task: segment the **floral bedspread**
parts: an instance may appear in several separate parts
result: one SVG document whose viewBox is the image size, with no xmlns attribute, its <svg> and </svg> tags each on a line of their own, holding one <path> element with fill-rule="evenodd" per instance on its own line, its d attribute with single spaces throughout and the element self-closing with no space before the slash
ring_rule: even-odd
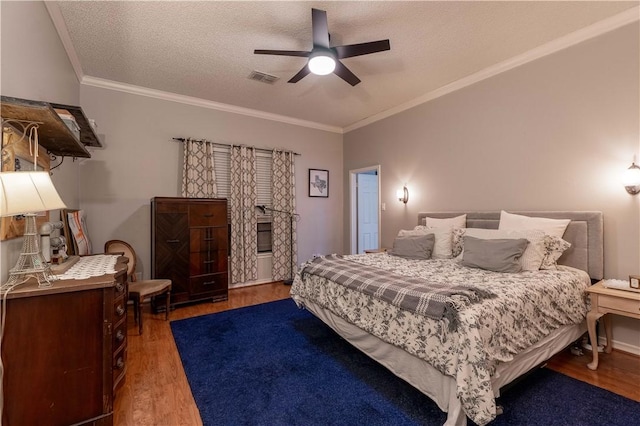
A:
<svg viewBox="0 0 640 426">
<path fill-rule="evenodd" d="M 491 378 L 498 363 L 509 361 L 517 354 L 538 341 L 560 326 L 583 322 L 588 311 L 585 292 L 591 281 L 586 272 L 561 266 L 556 270 L 544 270 L 515 273 L 498 273 L 461 266 L 456 260 L 408 260 L 387 254 L 345 255 L 348 260 L 389 270 L 401 275 L 425 278 L 432 282 L 471 286 L 490 291 L 498 296 L 466 307 L 459 312 L 459 323 L 456 331 L 449 330 L 447 319 L 435 320 L 399 308 L 318 276 L 308 275 L 303 279 L 297 274 L 291 289 L 291 295 L 299 305 L 304 305 L 304 300 L 310 300 L 377 337 L 404 350 L 428 362 L 442 373 L 455 378 L 458 397 L 467 416 L 477 424 L 483 425 L 495 418 L 496 410 Z"/>
</svg>

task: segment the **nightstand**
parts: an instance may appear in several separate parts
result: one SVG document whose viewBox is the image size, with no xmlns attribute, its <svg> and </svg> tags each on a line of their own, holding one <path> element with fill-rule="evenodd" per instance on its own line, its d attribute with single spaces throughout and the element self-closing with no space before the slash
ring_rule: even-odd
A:
<svg viewBox="0 0 640 426">
<path fill-rule="evenodd" d="M 364 253 L 368 254 L 377 253 L 384 253 L 388 250 L 385 248 L 378 248 L 376 249 L 368 249 L 364 250 Z"/>
<path fill-rule="evenodd" d="M 594 370 L 598 369 L 598 343 L 595 328 L 595 324 L 598 319 L 604 316 L 603 320 L 605 329 L 606 345 L 604 351 L 606 353 L 610 353 L 612 349 L 612 341 L 611 324 L 605 314 L 615 314 L 633 318 L 640 319 L 640 292 L 628 291 L 609 288 L 604 288 L 602 280 L 586 290 L 589 293 L 591 301 L 591 309 L 587 315 L 587 323 L 590 342 L 592 346 L 592 351 L 593 357 L 592 362 L 587 365 L 589 369 Z"/>
</svg>

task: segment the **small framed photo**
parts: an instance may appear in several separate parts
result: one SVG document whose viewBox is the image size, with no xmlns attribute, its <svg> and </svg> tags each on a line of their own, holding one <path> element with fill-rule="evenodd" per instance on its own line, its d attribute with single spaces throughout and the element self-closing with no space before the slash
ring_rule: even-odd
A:
<svg viewBox="0 0 640 426">
<path fill-rule="evenodd" d="M 329 194 L 329 170 L 313 169 L 309 169 L 309 197 L 321 197 L 328 198 Z"/>
<path fill-rule="evenodd" d="M 629 278 L 629 284 L 632 289 L 640 289 L 640 275 L 630 275 Z"/>
</svg>

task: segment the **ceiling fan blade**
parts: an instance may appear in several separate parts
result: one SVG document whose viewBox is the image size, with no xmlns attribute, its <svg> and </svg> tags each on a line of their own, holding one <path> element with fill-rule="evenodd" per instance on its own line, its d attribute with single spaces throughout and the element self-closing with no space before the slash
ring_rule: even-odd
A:
<svg viewBox="0 0 640 426">
<path fill-rule="evenodd" d="M 340 46 L 333 47 L 339 59 L 349 58 L 351 57 L 369 54 L 383 51 L 390 50 L 390 43 L 388 39 L 382 40 L 370 42 L 355 44 Z"/>
<path fill-rule="evenodd" d="M 326 11 L 315 9 L 312 8 L 312 20 L 313 42 L 314 47 L 322 47 L 328 49 L 329 47 L 329 36 Z"/>
<path fill-rule="evenodd" d="M 256 49 L 253 54 L 276 55 L 285 56 L 304 57 L 308 57 L 311 52 L 303 51 L 298 51 L 276 50 L 268 50 Z"/>
<path fill-rule="evenodd" d="M 299 81 L 304 77 L 310 73 L 310 71 L 307 65 L 305 65 L 301 70 L 288 81 L 288 83 L 295 83 Z"/>
<path fill-rule="evenodd" d="M 334 75 L 335 74 L 353 86 L 354 86 L 361 82 L 361 80 L 339 61 L 336 61 L 336 66 L 334 71 Z"/>
</svg>

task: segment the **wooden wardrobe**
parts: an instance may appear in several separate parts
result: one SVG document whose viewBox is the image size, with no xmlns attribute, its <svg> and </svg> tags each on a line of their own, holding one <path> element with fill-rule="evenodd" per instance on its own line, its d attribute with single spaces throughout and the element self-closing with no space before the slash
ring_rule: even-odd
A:
<svg viewBox="0 0 640 426">
<path fill-rule="evenodd" d="M 176 305 L 184 303 L 208 299 L 215 301 L 228 300 L 228 262 L 229 232 L 226 199 L 212 199 L 165 197 L 154 197 L 151 201 L 151 232 L 152 278 L 164 278 L 172 280 L 171 304 Z M 157 303 L 159 308 L 163 303 Z"/>
</svg>

